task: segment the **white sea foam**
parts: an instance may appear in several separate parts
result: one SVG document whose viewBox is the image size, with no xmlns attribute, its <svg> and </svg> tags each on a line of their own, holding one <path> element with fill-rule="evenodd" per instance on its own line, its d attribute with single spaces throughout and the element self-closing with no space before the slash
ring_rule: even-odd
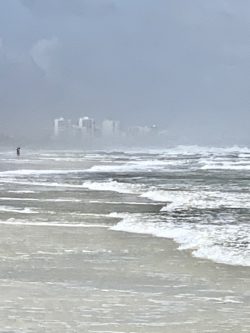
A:
<svg viewBox="0 0 250 333">
<path fill-rule="evenodd" d="M 9 212 L 13 213 L 30 214 L 36 214 L 39 213 L 35 210 L 27 207 L 23 208 L 14 207 L 10 206 L 0 206 L 0 212 Z"/>
<path fill-rule="evenodd" d="M 232 146 L 230 147 L 215 147 L 195 146 L 179 146 L 166 151 L 168 152 L 177 153 L 181 155 L 222 155 L 235 154 L 242 153 L 246 154 L 250 153 L 250 149 L 247 147 Z"/>
<path fill-rule="evenodd" d="M 111 191 L 119 193 L 131 193 L 140 194 L 140 190 L 143 190 L 144 187 L 140 185 L 128 183 L 123 183 L 111 180 L 103 182 L 97 182 L 87 181 L 81 184 L 58 183 L 54 182 L 40 182 L 16 180 L 12 180 L 11 183 L 13 184 L 29 186 L 53 187 L 58 188 L 78 188 L 76 189 L 85 188 L 92 190 L 101 191 Z M 9 179 L 7 180 L 1 180 L 2 183 L 9 183 Z"/>
<path fill-rule="evenodd" d="M 219 155 L 223 155 L 232 153 L 236 153 L 249 154 L 250 152 L 250 148 L 246 147 L 233 146 L 225 147 L 210 147 L 193 145 L 189 146 L 183 145 L 173 147 L 169 148 L 155 149 L 142 148 L 124 149 L 124 152 L 129 153 L 138 154 L 148 154 L 163 155 L 167 156 L 172 155 L 208 155 L 212 154 Z"/>
<path fill-rule="evenodd" d="M 110 217 L 121 219 L 115 226 L 111 227 L 111 230 L 130 232 L 132 233 L 147 234 L 159 237 L 172 239 L 180 245 L 178 250 L 191 250 L 194 257 L 197 257 L 212 260 L 219 263 L 234 265 L 250 266 L 250 228 L 248 224 L 234 225 L 230 225 L 226 223 L 218 225 L 216 224 L 205 224 L 176 223 L 172 220 L 159 221 L 155 216 L 147 216 L 139 214 L 128 214 L 111 213 Z"/>
<path fill-rule="evenodd" d="M 107 201 L 93 200 L 88 201 L 91 203 L 99 203 L 104 204 L 121 205 L 141 205 L 143 206 L 148 205 L 148 202 L 126 201 Z M 157 205 L 157 203 L 152 203 L 149 205 Z"/>
<path fill-rule="evenodd" d="M 8 193 L 17 193 L 20 194 L 18 193 L 23 194 L 32 194 L 36 193 L 36 191 L 28 190 L 14 190 L 12 191 L 8 191 Z"/>
<path fill-rule="evenodd" d="M 138 193 L 142 190 L 142 186 L 140 185 L 128 183 L 123 183 L 112 180 L 104 182 L 95 182 L 87 181 L 82 184 L 83 187 L 91 190 L 102 191 L 112 191 L 114 192 L 127 194 Z"/>
<path fill-rule="evenodd" d="M 192 208 L 199 209 L 214 209 L 223 207 L 236 208 L 250 208 L 250 193 L 230 192 L 210 191 L 197 189 L 187 190 L 179 191 L 181 190 L 167 190 L 147 189 L 145 185 L 138 184 L 124 183 L 112 180 L 104 182 L 95 182 L 87 181 L 80 185 L 75 184 L 57 183 L 35 182 L 27 182 L 17 181 L 13 183 L 21 185 L 38 186 L 60 188 L 87 188 L 91 190 L 102 191 L 111 191 L 119 193 L 140 195 L 140 197 L 149 199 L 156 202 L 165 202 L 169 204 L 162 208 L 163 211 L 184 210 Z M 56 198 L 55 201 L 72 201 L 79 202 L 79 199 Z M 46 199 L 42 201 L 54 201 L 54 199 Z M 20 200 L 12 198 L 8 200 Z M 2 198 L 2 200 L 7 200 L 7 198 Z M 32 197 L 31 200 L 35 201 Z"/>
<path fill-rule="evenodd" d="M 184 210 L 192 208 L 201 209 L 214 209 L 223 207 L 236 208 L 250 208 L 250 194 L 248 193 L 229 192 L 209 191 L 202 190 L 192 191 L 174 191 L 156 190 L 152 190 L 142 194 L 141 197 L 145 197 L 154 201 L 167 202 L 169 203 L 161 209 L 163 211 Z"/>
<path fill-rule="evenodd" d="M 240 170 L 246 170 L 246 171 L 250 170 L 250 161 L 245 163 L 241 162 L 220 162 L 209 162 L 201 167 L 201 169 L 206 170 Z"/>
<path fill-rule="evenodd" d="M 234 151 L 230 152 L 221 155 L 217 154 L 208 156 L 202 156 L 198 161 L 201 169 L 204 170 L 240 170 L 250 170 L 250 157 L 249 153 L 241 153 L 238 151 L 232 152 Z"/>
<path fill-rule="evenodd" d="M 109 225 L 101 224 L 97 224 L 77 223 L 71 223 L 51 222 L 41 222 L 31 221 L 16 220 L 12 218 L 5 221 L 1 221 L 0 219 L 0 225 L 6 225 L 21 226 L 25 226 L 44 227 L 55 227 L 74 228 L 107 228 L 111 227 Z"/>
<path fill-rule="evenodd" d="M 124 164 L 118 165 L 118 164 L 116 165 L 100 165 L 91 167 L 89 170 L 86 171 L 90 172 L 107 173 L 114 173 L 133 172 L 137 172 L 142 171 L 143 168 L 145 172 L 147 171 L 151 172 L 151 168 L 146 167 L 148 166 L 142 167 L 135 164 Z"/>
<path fill-rule="evenodd" d="M 80 199 L 72 198 L 55 198 L 51 199 L 37 198 L 24 198 L 6 197 L 0 197 L 0 200 L 3 201 L 28 201 L 45 202 L 81 202 L 81 200 Z"/>
<path fill-rule="evenodd" d="M 75 173 L 83 172 L 82 171 L 84 170 L 76 169 L 61 169 L 57 170 L 53 169 L 44 170 L 38 169 L 20 169 L 18 170 L 4 171 L 0 172 L 0 177 L 7 177 L 12 176 L 16 177 L 20 176 L 39 175 L 60 174 Z"/>
<path fill-rule="evenodd" d="M 161 160 L 148 160 L 144 159 L 146 160 L 135 161 L 121 164 L 123 163 L 108 165 L 95 165 L 86 171 L 90 172 L 110 173 L 115 172 L 119 173 L 128 172 L 145 172 L 160 171 L 168 169 L 171 167 L 176 167 L 176 166 L 184 163 L 183 161 Z"/>
<path fill-rule="evenodd" d="M 22 198 L 6 197 L 0 197 L 0 200 L 3 201 L 39 201 L 39 199 L 33 198 Z"/>
</svg>

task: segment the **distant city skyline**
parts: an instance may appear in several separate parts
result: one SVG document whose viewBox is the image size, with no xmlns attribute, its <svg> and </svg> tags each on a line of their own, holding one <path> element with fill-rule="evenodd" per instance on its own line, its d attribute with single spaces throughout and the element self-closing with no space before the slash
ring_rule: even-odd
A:
<svg viewBox="0 0 250 333">
<path fill-rule="evenodd" d="M 242 143 L 250 144 L 250 96 L 249 89 L 250 71 L 249 40 L 250 22 L 249 17 L 250 1 L 240 0 L 191 0 L 187 1 L 175 0 L 141 0 L 135 1 L 103 0 L 0 0 L 0 132 L 35 137 L 49 130 L 47 123 L 62 115 L 66 118 L 80 118 L 84 110 L 98 121 L 106 117 L 119 120 L 127 126 L 131 126 L 136 122 L 143 125 L 154 123 L 166 128 L 177 137 L 184 137 L 197 144 L 213 143 L 236 144 Z"/>
<path fill-rule="evenodd" d="M 62 117 L 54 119 L 53 138 L 58 143 L 66 143 L 71 141 L 80 143 L 82 142 L 89 143 L 94 142 L 95 139 L 101 138 L 107 142 L 111 140 L 113 143 L 117 143 L 121 142 L 125 139 L 145 139 L 150 137 L 154 137 L 160 135 L 166 135 L 167 131 L 165 130 L 160 130 L 155 124 L 146 126 L 139 125 L 135 125 L 126 127 L 118 120 L 104 118 L 101 122 L 97 123 L 94 118 L 92 118 L 85 116 L 78 119 L 69 119 Z"/>
</svg>

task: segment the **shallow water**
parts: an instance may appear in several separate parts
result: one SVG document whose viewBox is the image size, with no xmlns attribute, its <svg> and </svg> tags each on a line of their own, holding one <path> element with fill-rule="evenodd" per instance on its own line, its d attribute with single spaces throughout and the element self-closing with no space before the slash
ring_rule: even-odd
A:
<svg viewBox="0 0 250 333">
<path fill-rule="evenodd" d="M 107 152 L 33 151 L 26 152 L 18 159 L 10 152 L 0 152 L 0 268 L 1 308 L 0 319 L 2 332 L 222 332 L 250 332 L 250 291 L 249 202 L 250 150 L 236 147 L 226 149 L 191 147 L 178 147 L 173 149 L 153 151 Z"/>
</svg>

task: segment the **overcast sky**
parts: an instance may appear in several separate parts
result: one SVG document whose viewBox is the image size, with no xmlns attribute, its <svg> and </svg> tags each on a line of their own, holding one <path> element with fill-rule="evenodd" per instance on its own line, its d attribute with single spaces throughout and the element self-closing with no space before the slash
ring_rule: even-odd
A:
<svg viewBox="0 0 250 333">
<path fill-rule="evenodd" d="M 80 116 L 88 115 L 99 120 L 106 117 L 119 119 L 126 124 L 158 124 L 178 133 L 199 138 L 212 136 L 220 139 L 250 142 L 250 0 L 0 0 L 0 124 L 1 130 L 9 131 L 45 128 L 49 126 L 54 117 L 62 116 L 74 119 Z"/>
</svg>

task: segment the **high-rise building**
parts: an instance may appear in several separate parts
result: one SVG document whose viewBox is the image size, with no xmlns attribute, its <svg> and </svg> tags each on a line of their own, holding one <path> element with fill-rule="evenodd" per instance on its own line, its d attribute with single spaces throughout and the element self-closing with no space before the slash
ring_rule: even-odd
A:
<svg viewBox="0 0 250 333">
<path fill-rule="evenodd" d="M 102 123 L 102 132 L 103 136 L 109 137 L 112 136 L 119 136 L 121 131 L 120 121 L 108 120 L 104 120 Z"/>
<path fill-rule="evenodd" d="M 62 118 L 58 118 L 54 120 L 54 135 L 57 137 L 61 135 L 69 134 L 71 130 L 72 127 L 71 120 Z"/>
<path fill-rule="evenodd" d="M 92 136 L 94 136 L 95 132 L 95 120 L 91 118 L 87 117 L 81 117 L 83 118 L 79 118 L 78 124 L 79 128 L 81 131 L 83 135 Z"/>
<path fill-rule="evenodd" d="M 151 130 L 148 126 L 132 126 L 134 127 L 130 127 L 127 132 L 129 136 L 136 137 L 145 136 L 149 134 L 150 134 Z"/>
</svg>

